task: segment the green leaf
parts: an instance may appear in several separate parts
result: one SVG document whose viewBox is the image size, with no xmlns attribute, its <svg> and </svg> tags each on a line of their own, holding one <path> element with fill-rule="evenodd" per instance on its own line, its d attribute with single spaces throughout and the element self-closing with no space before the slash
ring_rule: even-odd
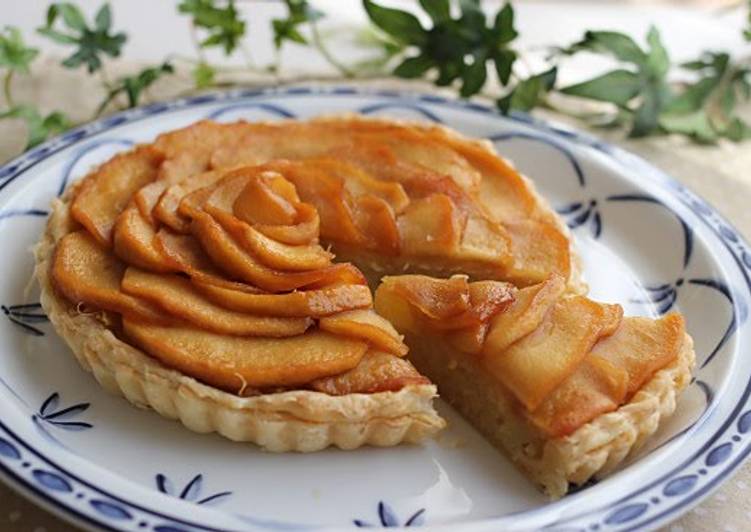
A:
<svg viewBox="0 0 751 532">
<path fill-rule="evenodd" d="M 642 102 L 635 112 L 632 127 L 629 136 L 633 138 L 637 138 L 647 136 L 657 130 L 661 105 L 660 96 L 659 92 L 655 88 L 651 88 L 642 94 Z"/>
<path fill-rule="evenodd" d="M 586 50 L 598 53 L 611 55 L 615 58 L 621 61 L 637 64 L 643 64 L 646 60 L 646 55 L 632 38 L 622 33 L 609 31 L 587 31 L 583 40 L 562 51 L 569 55 L 582 50 Z"/>
<path fill-rule="evenodd" d="M 419 3 L 422 8 L 430 17 L 434 23 L 440 23 L 450 19 L 450 4 L 449 0 L 420 0 Z"/>
<path fill-rule="evenodd" d="M 681 93 L 670 101 L 665 108 L 665 112 L 670 113 L 687 113 L 697 111 L 703 107 L 709 97 L 717 87 L 720 79 L 715 77 L 708 77 L 699 80 L 695 83 L 690 85 Z"/>
<path fill-rule="evenodd" d="M 659 126 L 668 133 L 674 133 L 692 137 L 697 141 L 703 143 L 711 143 L 717 140 L 718 134 L 713 127 L 705 111 L 701 110 L 683 114 L 665 113 L 659 116 Z"/>
<path fill-rule="evenodd" d="M 557 68 L 554 67 L 546 71 L 528 78 L 519 82 L 513 90 L 508 95 L 497 102 L 499 109 L 506 115 L 510 110 L 529 111 L 538 105 L 543 96 L 554 87 L 557 76 Z"/>
<path fill-rule="evenodd" d="M 58 6 L 59 11 L 66 25 L 71 29 L 79 31 L 83 31 L 87 29 L 86 23 L 82 13 L 75 4 L 67 3 L 59 3 Z"/>
<path fill-rule="evenodd" d="M 46 37 L 60 44 L 75 44 L 78 42 L 76 38 L 45 27 L 37 29 L 37 33 Z"/>
<path fill-rule="evenodd" d="M 26 149 L 29 149 L 44 141 L 51 136 L 62 132 L 70 127 L 70 121 L 65 115 L 59 112 L 52 112 L 44 118 L 35 107 L 28 105 L 18 105 L 5 112 L 0 114 L 0 118 L 17 118 L 22 119 L 25 123 L 27 128 L 28 134 Z"/>
<path fill-rule="evenodd" d="M 614 70 L 590 80 L 563 88 L 561 92 L 565 94 L 575 96 L 607 102 L 613 103 L 620 106 L 624 106 L 637 95 L 639 94 L 641 87 L 641 81 L 638 75 L 626 70 Z"/>
<path fill-rule="evenodd" d="M 501 49 L 494 55 L 494 63 L 497 74 L 500 81 L 503 86 L 507 85 L 510 79 L 517 56 L 516 51 L 505 49 Z"/>
<path fill-rule="evenodd" d="M 465 68 L 462 74 L 462 86 L 460 92 L 461 96 L 466 98 L 475 94 L 484 86 L 487 77 L 486 56 L 483 54 L 477 54 L 472 64 Z"/>
<path fill-rule="evenodd" d="M 95 17 L 96 29 L 101 32 L 106 32 L 110 28 L 112 20 L 111 13 L 111 9 L 109 4 L 105 4 L 100 8 Z"/>
<path fill-rule="evenodd" d="M 90 73 L 99 69 L 102 64 L 102 55 L 116 57 L 120 55 L 122 47 L 127 40 L 127 36 L 123 33 L 111 33 L 110 29 L 112 21 L 111 9 L 107 3 L 101 6 L 97 13 L 94 27 L 89 27 L 80 11 L 72 3 L 56 3 L 49 7 L 47 14 L 47 25 L 37 29 L 38 33 L 60 44 L 77 46 L 76 50 L 61 63 L 68 68 L 75 68 L 85 63 Z M 53 27 L 59 19 L 60 14 L 67 29 L 72 31 L 65 33 Z"/>
<path fill-rule="evenodd" d="M 461 15 L 460 21 L 470 30 L 480 32 L 484 30 L 486 19 L 478 0 L 459 0 Z"/>
<path fill-rule="evenodd" d="M 201 47 L 221 46 L 224 50 L 225 54 L 229 55 L 235 50 L 246 31 L 246 23 L 241 18 L 236 8 L 233 0 L 228 0 L 225 6 L 219 7 L 217 0 L 182 0 L 178 6 L 179 13 L 191 15 L 193 25 L 205 31 L 208 36 L 201 41 Z"/>
<path fill-rule="evenodd" d="M 401 10 L 379 6 L 370 0 L 363 0 L 363 5 L 369 18 L 373 24 L 399 41 L 411 44 L 419 45 L 425 43 L 427 37 L 425 31 L 416 17 L 410 13 Z"/>
<path fill-rule="evenodd" d="M 304 24 L 313 23 L 320 19 L 324 16 L 323 12 L 317 10 L 310 6 L 307 0 L 285 0 L 285 4 L 287 8 L 287 18 L 272 19 L 272 28 L 274 35 L 274 44 L 277 49 L 281 48 L 284 41 L 288 41 L 295 42 L 299 44 L 307 44 L 308 40 L 299 32 L 299 27 Z"/>
<path fill-rule="evenodd" d="M 215 69 L 205 62 L 200 62 L 195 67 L 192 72 L 195 85 L 197 89 L 203 89 L 211 86 L 214 82 L 216 75 Z"/>
<path fill-rule="evenodd" d="M 519 35 L 514 26 L 514 11 L 512 6 L 510 3 L 506 3 L 501 10 L 497 13 L 493 29 L 494 34 L 500 44 L 505 44 L 514 40 Z"/>
<path fill-rule="evenodd" d="M 24 42 L 20 30 L 15 27 L 6 27 L 4 32 L 0 33 L 0 67 L 4 67 L 10 70 L 21 72 L 28 72 L 30 64 L 38 54 L 38 49 L 29 47 Z"/>
<path fill-rule="evenodd" d="M 407 57 L 401 64 L 397 66 L 393 73 L 398 77 L 407 78 L 417 78 L 421 76 L 434 65 L 430 59 L 423 56 L 418 56 L 414 57 Z"/>
<path fill-rule="evenodd" d="M 97 115 L 104 111 L 108 104 L 113 101 L 116 97 L 122 94 L 126 96 L 128 101 L 128 107 L 132 108 L 139 104 L 142 93 L 164 75 L 173 73 L 174 69 L 170 63 L 166 62 L 156 67 L 149 67 L 142 70 L 137 75 L 120 78 L 113 88 L 109 92 L 107 96 L 98 108 Z"/>
<path fill-rule="evenodd" d="M 667 72 L 670 66 L 670 62 L 668 54 L 662 43 L 659 32 L 653 25 L 648 32 L 647 39 L 650 49 L 647 59 L 647 65 L 650 72 L 657 77 L 663 77 Z"/>
</svg>

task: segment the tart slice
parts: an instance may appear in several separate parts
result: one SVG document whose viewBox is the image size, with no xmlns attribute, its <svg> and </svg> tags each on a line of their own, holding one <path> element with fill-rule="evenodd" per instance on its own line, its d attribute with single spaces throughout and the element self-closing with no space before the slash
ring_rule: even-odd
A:
<svg viewBox="0 0 751 532">
<path fill-rule="evenodd" d="M 682 316 L 673 313 L 660 319 L 623 317 L 621 306 L 603 304 L 578 295 L 564 294 L 564 281 L 556 276 L 540 284 L 519 289 L 502 282 L 469 282 L 464 275 L 441 280 L 420 275 L 385 277 L 375 295 L 375 308 L 401 332 L 410 348 L 410 360 L 439 386 L 442 395 L 552 497 L 565 495 L 570 484 L 582 484 L 595 474 L 604 475 L 655 431 L 661 419 L 673 413 L 676 395 L 689 383 L 694 362 L 691 338 L 686 333 Z"/>
</svg>

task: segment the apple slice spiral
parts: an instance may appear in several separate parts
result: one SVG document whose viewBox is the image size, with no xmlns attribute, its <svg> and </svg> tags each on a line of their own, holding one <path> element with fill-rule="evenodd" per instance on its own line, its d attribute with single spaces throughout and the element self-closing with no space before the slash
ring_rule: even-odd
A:
<svg viewBox="0 0 751 532">
<path fill-rule="evenodd" d="M 154 148 L 138 148 L 121 156 L 86 177 L 73 204 L 72 217 L 84 227 L 65 236 L 60 242 L 51 268 L 56 288 L 73 303 L 104 312 L 109 323 L 113 316 L 122 316 L 122 335 L 157 359 L 207 383 L 232 392 L 247 395 L 271 388 L 297 387 L 320 381 L 316 388 L 327 393 L 346 393 L 374 387 L 357 367 L 367 352 L 369 364 L 388 376 L 388 384 L 415 382 L 419 376 L 408 362 L 389 362 L 389 358 L 405 356 L 407 349 L 400 336 L 388 322 L 374 313 L 371 293 L 361 272 L 350 263 L 332 263 L 333 255 L 319 245 L 319 213 L 314 205 L 302 201 L 294 183 L 285 177 L 286 163 L 207 170 L 204 153 L 191 157 L 176 154 L 162 164 Z M 396 203 L 405 201 L 392 186 L 381 184 L 380 195 Z M 339 379 L 323 385 L 327 377 Z M 107 205 L 99 205 L 97 193 Z"/>
</svg>

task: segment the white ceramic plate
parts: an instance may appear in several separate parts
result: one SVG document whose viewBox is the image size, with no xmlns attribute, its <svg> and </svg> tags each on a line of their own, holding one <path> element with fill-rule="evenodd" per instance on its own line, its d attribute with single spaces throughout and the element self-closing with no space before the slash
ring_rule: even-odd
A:
<svg viewBox="0 0 751 532">
<path fill-rule="evenodd" d="M 519 116 L 505 119 L 486 107 L 429 96 L 374 92 L 344 87 L 314 90 L 302 88 L 220 93 L 135 109 L 73 130 L 0 167 L 0 238 L 3 268 L 0 282 L 0 405 L 0 476 L 42 504 L 79 524 L 112 529 L 161 531 L 379 527 L 430 525 L 454 530 L 458 522 L 477 530 L 542 528 L 594 530 L 654 527 L 676 517 L 711 491 L 739 465 L 751 448 L 751 365 L 743 361 L 751 335 L 746 322 L 750 287 L 751 251 L 735 231 L 706 203 L 638 158 L 573 131 Z M 33 262 L 29 249 L 41 233 L 50 200 L 93 165 L 137 142 L 151 141 L 157 134 L 206 118 L 221 120 L 308 117 L 340 110 L 442 122 L 470 136 L 489 138 L 534 181 L 573 228 L 593 298 L 622 303 L 629 314 L 659 315 L 676 308 L 684 312 L 699 355 L 696 379 L 680 400 L 678 411 L 646 448 L 617 473 L 550 504 L 499 454 L 449 408 L 439 404 L 451 427 L 438 438 L 422 446 L 274 455 L 212 435 L 198 435 L 152 412 L 138 410 L 103 391 L 77 364 L 35 304 L 35 290 L 26 291 Z"/>
</svg>

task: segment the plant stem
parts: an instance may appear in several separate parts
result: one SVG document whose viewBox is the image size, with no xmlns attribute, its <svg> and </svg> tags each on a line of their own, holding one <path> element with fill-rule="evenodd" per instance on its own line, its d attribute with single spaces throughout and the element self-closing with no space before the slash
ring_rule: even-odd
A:
<svg viewBox="0 0 751 532">
<path fill-rule="evenodd" d="M 111 82 L 104 67 L 104 65 L 102 65 L 102 66 L 99 70 L 100 77 L 103 85 L 107 91 L 111 91 L 113 87 Z"/>
<path fill-rule="evenodd" d="M 11 87 L 14 71 L 10 69 L 5 73 L 4 79 L 3 88 L 6 105 L 10 108 L 14 107 L 14 101 L 12 97 Z"/>
<path fill-rule="evenodd" d="M 314 21 L 310 21 L 313 43 L 316 48 L 327 61 L 330 64 L 338 70 L 344 77 L 353 78 L 354 74 L 351 69 L 350 69 L 337 60 L 329 51 L 325 45 L 319 31 L 317 23 Z"/>
</svg>

